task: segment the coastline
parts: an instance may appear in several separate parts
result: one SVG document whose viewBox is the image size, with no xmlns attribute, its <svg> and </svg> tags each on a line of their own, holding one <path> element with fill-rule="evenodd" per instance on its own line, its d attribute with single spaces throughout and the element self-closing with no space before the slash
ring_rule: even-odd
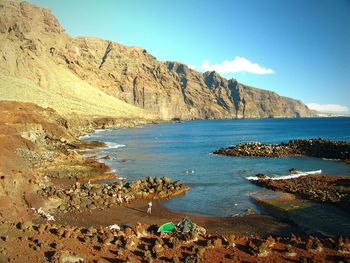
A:
<svg viewBox="0 0 350 263">
<path fill-rule="evenodd" d="M 162 205 L 161 201 L 157 201 L 155 208 L 160 210 L 151 218 L 162 224 L 175 219 L 179 220 L 185 216 L 190 216 L 193 220 L 195 222 L 207 228 L 208 232 L 218 234 L 231 233 L 237 235 L 250 235 L 267 236 L 272 234 L 275 235 L 286 235 L 296 233 L 302 234 L 302 231 L 298 230 L 298 225 L 291 221 L 275 215 L 271 217 L 271 213 L 266 214 L 246 215 L 231 217 L 208 216 L 174 211 L 166 208 Z M 149 224 L 155 221 L 150 221 L 149 218 L 144 219 L 143 215 L 148 215 L 142 209 L 146 207 L 147 200 L 138 200 L 136 205 L 132 204 L 127 210 L 122 207 L 115 207 L 107 211 L 99 211 L 98 213 L 104 220 L 99 222 L 106 225 L 111 224 L 115 221 L 125 225 L 131 225 L 137 223 L 137 219 L 142 222 Z M 85 213 L 79 214 L 73 214 L 76 216 L 86 218 L 91 218 L 91 214 Z M 112 216 L 108 219 L 105 218 L 110 214 L 114 214 L 119 214 L 121 213 L 125 216 Z M 284 193 L 286 190 L 281 187 L 280 189 L 268 187 L 273 190 L 282 190 Z M 258 180 L 256 184 L 267 187 Z M 77 219 L 76 223 L 82 224 L 85 222 Z M 134 218 L 128 222 L 123 219 L 125 218 L 130 218 Z M 313 174 L 319 172 L 314 170 Z M 317 202 L 317 197 L 313 199 Z M 93 223 L 98 224 L 96 220 Z M 129 211 L 133 209 L 133 213 Z M 260 225 L 264 225 L 264 227 L 260 227 Z M 300 196 L 305 198 L 305 195 Z M 67 217 L 61 217 L 67 219 Z M 312 176 L 308 178 L 313 178 Z M 322 178 L 327 178 L 323 176 Z M 284 180 L 288 178 L 283 178 Z"/>
<path fill-rule="evenodd" d="M 151 216 L 147 216 L 146 209 L 149 198 L 135 201 L 125 206 L 116 206 L 102 210 L 91 212 L 76 212 L 71 214 L 67 214 L 57 217 L 58 222 L 65 224 L 71 224 L 88 227 L 89 225 L 97 227 L 100 225 L 106 226 L 116 224 L 131 226 L 139 222 L 150 225 L 154 223 L 161 224 L 171 221 L 179 221 L 187 215 L 196 223 L 206 228 L 209 234 L 219 234 L 252 235 L 264 237 L 271 235 L 289 235 L 292 233 L 298 233 L 298 229 L 287 223 L 267 215 L 258 214 L 244 215 L 232 217 L 228 217 L 210 216 L 179 212 L 168 209 L 162 203 L 163 200 L 154 200 L 153 213 Z M 89 178 L 91 182 L 105 180 L 102 174 L 101 177 Z M 83 156 L 85 151 L 93 151 L 98 152 L 98 149 L 90 148 L 81 148 Z M 81 137 L 95 133 L 95 131 L 90 131 L 78 137 L 81 142 Z M 109 170 L 108 174 L 112 176 L 118 177 L 118 175 Z M 104 142 L 96 141 L 97 144 L 105 144 L 104 147 L 108 146 Z M 98 162 L 105 164 L 102 160 L 98 159 L 94 156 Z M 89 140 L 82 140 L 85 142 L 89 145 Z M 114 127 L 102 130 L 114 129 Z M 174 194 L 171 198 L 177 198 Z M 133 128 L 138 126 L 136 126 L 126 128 Z M 97 129 L 99 132 L 103 129 Z M 88 180 L 87 177 L 84 181 Z"/>
<path fill-rule="evenodd" d="M 248 215 L 230 218 L 226 217 L 215 217 L 196 215 L 172 211 L 163 206 L 161 200 L 153 200 L 152 215 L 146 213 L 147 204 L 150 200 L 145 199 L 138 200 L 126 205 L 116 206 L 102 210 L 78 212 L 74 212 L 66 214 L 56 215 L 55 218 L 58 223 L 88 227 L 91 226 L 96 227 L 117 224 L 121 226 L 127 226 L 131 227 L 139 223 L 150 225 L 156 224 L 161 225 L 168 222 L 177 222 L 187 216 L 195 223 L 205 228 L 208 234 L 217 235 L 226 235 L 233 234 L 239 236 L 259 236 L 265 238 L 270 235 L 287 236 L 292 233 L 297 234 L 301 234 L 298 229 L 287 223 L 282 222 L 270 216 L 262 215 Z"/>
<path fill-rule="evenodd" d="M 73 125 L 50 109 L 44 109 L 29 103 L 6 102 L 6 111 L 11 113 L 4 116 L 1 132 L 13 132 L 5 138 L 11 141 L 12 150 L 2 157 L 3 164 L 14 165 L 2 167 L 0 185 L 0 217 L 0 261 L 31 262 L 62 261 L 69 259 L 97 262 L 102 258 L 123 261 L 148 261 L 161 262 L 177 258 L 176 262 L 185 261 L 189 258 L 206 262 L 239 262 L 243 261 L 252 262 L 258 258 L 264 261 L 282 262 L 291 260 L 311 259 L 324 262 L 326 258 L 337 259 L 346 259 L 350 244 L 347 240 L 311 236 L 298 232 L 297 228 L 272 217 L 261 215 L 247 215 L 242 217 L 224 218 L 189 215 L 193 222 L 207 229 L 208 233 L 195 232 L 187 235 L 162 236 L 153 230 L 165 222 L 172 221 L 176 224 L 185 214 L 171 211 L 162 206 L 161 201 L 155 199 L 152 216 L 145 214 L 146 204 L 153 195 L 138 198 L 126 206 L 117 206 L 109 196 L 107 203 L 92 208 L 88 205 L 81 211 L 75 200 L 85 197 L 96 201 L 100 195 L 106 197 L 114 192 L 105 185 L 98 191 L 93 187 L 92 191 L 87 189 L 88 183 L 79 183 L 77 179 L 101 174 L 111 169 L 94 158 L 83 157 L 77 150 L 101 146 L 101 142 L 89 142 L 76 140 L 79 136 L 94 128 L 103 127 L 122 126 L 120 121 L 113 120 L 110 124 L 91 122 L 84 120 Z M 146 183 L 142 181 L 125 186 L 115 186 L 126 193 L 136 185 Z M 57 210 L 64 200 L 72 209 L 65 214 Z M 107 227 L 111 224 L 120 224 L 121 230 L 114 232 Z M 171 183 L 165 184 L 168 179 L 161 179 L 162 187 L 171 188 Z M 17 156 L 16 147 L 23 149 L 24 144 L 27 150 L 20 150 L 21 155 Z M 176 191 L 169 191 L 164 197 L 170 198 Z M 13 140 L 22 137 L 20 142 Z"/>
</svg>

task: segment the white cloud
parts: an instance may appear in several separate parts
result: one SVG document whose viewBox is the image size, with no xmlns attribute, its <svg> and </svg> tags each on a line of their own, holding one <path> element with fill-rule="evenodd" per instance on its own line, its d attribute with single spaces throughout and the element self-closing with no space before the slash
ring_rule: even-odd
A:
<svg viewBox="0 0 350 263">
<path fill-rule="evenodd" d="M 206 71 L 216 71 L 219 73 L 229 73 L 246 72 L 256 74 L 275 74 L 274 70 L 267 68 L 263 67 L 256 63 L 254 63 L 243 57 L 236 56 L 233 60 L 229 61 L 227 60 L 223 62 L 220 64 L 216 64 L 210 65 L 209 61 L 207 60 L 203 61 L 201 68 Z"/>
<path fill-rule="evenodd" d="M 191 69 L 194 69 L 192 70 L 196 69 L 196 66 L 191 64 L 186 65 Z"/>
<path fill-rule="evenodd" d="M 349 110 L 347 106 L 340 105 L 336 104 L 323 104 L 313 103 L 310 103 L 306 104 L 310 109 L 322 112 L 348 112 L 348 110 Z"/>
</svg>

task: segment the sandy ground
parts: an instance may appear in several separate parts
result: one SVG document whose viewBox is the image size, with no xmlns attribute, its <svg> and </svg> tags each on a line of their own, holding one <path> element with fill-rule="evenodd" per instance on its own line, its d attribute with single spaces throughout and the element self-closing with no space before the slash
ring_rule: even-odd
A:
<svg viewBox="0 0 350 263">
<path fill-rule="evenodd" d="M 222 218 L 218 217 L 212 217 L 178 213 L 170 210 L 164 207 L 160 200 L 153 200 L 152 215 L 146 213 L 148 200 L 139 200 L 121 206 L 117 205 L 108 209 L 83 212 L 78 212 L 54 215 L 58 223 L 82 226 L 106 226 L 114 224 L 130 226 L 134 226 L 138 222 L 149 225 L 160 225 L 167 222 L 172 222 L 176 224 L 180 220 L 187 215 L 196 223 L 201 226 L 205 227 L 210 234 L 217 234 L 254 235 L 265 237 L 271 234 L 280 235 L 286 235 L 292 233 L 296 233 L 298 230 L 286 223 L 280 221 L 272 217 L 264 215 L 249 215 L 241 217 Z"/>
</svg>

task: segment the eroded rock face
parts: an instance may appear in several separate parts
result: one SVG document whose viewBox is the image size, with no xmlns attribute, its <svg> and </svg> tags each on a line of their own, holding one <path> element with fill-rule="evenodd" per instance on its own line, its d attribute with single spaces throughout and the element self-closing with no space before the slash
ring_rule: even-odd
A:
<svg viewBox="0 0 350 263">
<path fill-rule="evenodd" d="M 249 118 L 272 117 L 290 117 L 311 116 L 312 112 L 301 102 L 280 96 L 273 92 L 253 88 L 240 84 L 235 79 L 227 80 L 215 72 L 207 72 L 203 74 L 190 69 L 184 64 L 173 62 L 162 62 L 158 61 L 144 49 L 136 47 L 126 47 L 119 44 L 105 40 L 93 38 L 74 38 L 67 45 L 67 49 L 73 51 L 78 50 L 73 57 L 68 57 L 70 69 L 94 86 L 103 90 L 107 93 L 134 105 L 158 114 L 162 118 L 166 119 L 177 118 L 185 119 L 202 118 L 212 119 L 217 118 Z M 66 60 L 68 55 L 62 54 Z"/>
<path fill-rule="evenodd" d="M 310 116 L 314 114 L 305 105 L 298 101 L 280 96 L 273 92 L 254 88 L 243 85 L 233 79 L 229 80 L 224 79 L 215 72 L 208 72 L 202 73 L 189 69 L 186 65 L 175 62 L 161 62 L 140 47 L 127 47 L 111 41 L 91 37 L 73 38 L 66 34 L 56 19 L 49 10 L 37 7 L 30 4 L 7 1 L 0 6 L 1 59 L 0 72 L 8 76 L 13 76 L 28 79 L 43 88 L 55 86 L 59 87 L 59 81 L 69 81 L 67 74 L 61 80 L 59 74 L 52 75 L 46 68 L 56 68 L 56 72 L 61 72 L 63 68 L 82 80 L 107 93 L 128 103 L 144 109 L 164 119 L 179 118 L 183 119 L 206 118 L 249 118 L 272 117 L 295 117 Z"/>
</svg>

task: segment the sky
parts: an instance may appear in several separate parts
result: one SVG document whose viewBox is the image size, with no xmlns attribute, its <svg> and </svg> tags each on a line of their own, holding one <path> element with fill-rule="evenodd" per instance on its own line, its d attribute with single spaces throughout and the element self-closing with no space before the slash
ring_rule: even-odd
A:
<svg viewBox="0 0 350 263">
<path fill-rule="evenodd" d="M 321 111 L 350 113 L 350 0 L 223 0 L 211 1 L 179 0 L 107 0 L 101 1 L 71 0 L 29 0 L 35 4 L 50 9 L 70 36 L 93 36 L 108 39 L 125 45 L 142 47 L 159 60 L 182 62 L 199 71 L 214 70 L 227 79 L 234 78 L 244 84 L 277 92 L 278 94 L 301 100 L 310 107 Z"/>
</svg>

